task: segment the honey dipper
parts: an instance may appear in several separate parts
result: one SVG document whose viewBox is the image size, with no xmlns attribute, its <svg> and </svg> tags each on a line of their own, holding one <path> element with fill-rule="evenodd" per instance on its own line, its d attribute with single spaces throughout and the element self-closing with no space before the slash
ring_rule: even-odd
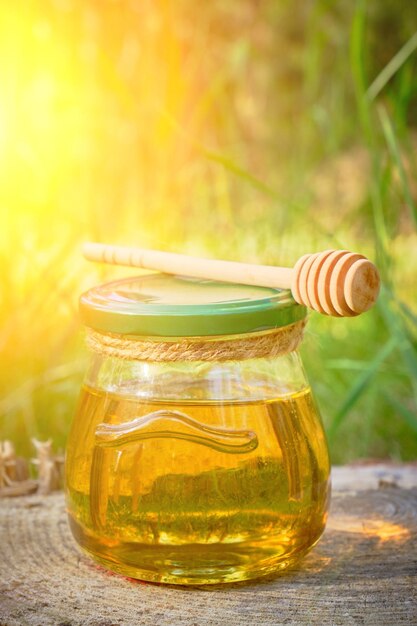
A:
<svg viewBox="0 0 417 626">
<path fill-rule="evenodd" d="M 206 259 L 168 252 L 96 243 L 85 243 L 83 249 L 84 255 L 88 260 L 156 270 L 166 273 L 274 288 L 290 288 L 295 301 L 323 314 L 339 317 L 348 317 L 355 316 L 370 309 L 378 297 L 380 282 L 379 274 L 376 266 L 362 255 L 344 250 L 327 250 L 323 252 L 303 255 L 297 262 L 293 268 Z"/>
</svg>

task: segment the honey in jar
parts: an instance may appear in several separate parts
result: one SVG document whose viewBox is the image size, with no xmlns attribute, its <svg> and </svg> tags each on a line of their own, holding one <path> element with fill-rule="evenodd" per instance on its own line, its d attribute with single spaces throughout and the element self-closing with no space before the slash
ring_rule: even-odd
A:
<svg viewBox="0 0 417 626">
<path fill-rule="evenodd" d="M 293 565 L 315 545 L 325 528 L 329 493 L 329 464 L 327 446 L 321 422 L 297 349 L 302 337 L 306 310 L 295 303 L 288 291 L 153 274 L 144 277 L 122 280 L 92 289 L 81 297 L 81 314 L 87 329 L 87 342 L 91 352 L 91 360 L 68 442 L 66 466 L 67 503 L 71 528 L 77 543 L 98 562 L 113 571 L 142 580 L 179 584 L 205 584 L 240 581 L 274 573 Z"/>
</svg>

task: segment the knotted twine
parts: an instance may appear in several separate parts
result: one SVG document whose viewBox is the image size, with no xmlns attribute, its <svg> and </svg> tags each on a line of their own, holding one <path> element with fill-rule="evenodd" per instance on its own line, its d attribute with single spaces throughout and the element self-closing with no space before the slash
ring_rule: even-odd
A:
<svg viewBox="0 0 417 626">
<path fill-rule="evenodd" d="M 242 335 L 238 335 L 234 338 L 217 336 L 213 337 L 199 337 L 175 338 L 171 341 L 138 337 L 127 335 L 100 332 L 87 327 L 87 346 L 94 352 L 110 357 L 128 360 L 163 362 L 186 361 L 216 361 L 243 360 L 264 357 L 274 357 L 288 353 L 296 349 L 302 340 L 306 320 L 304 319 L 292 324 L 267 331 L 258 332 Z"/>
</svg>

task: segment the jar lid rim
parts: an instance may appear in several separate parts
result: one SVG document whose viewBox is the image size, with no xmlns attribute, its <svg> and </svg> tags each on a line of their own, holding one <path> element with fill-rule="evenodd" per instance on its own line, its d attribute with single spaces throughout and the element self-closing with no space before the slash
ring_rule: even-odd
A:
<svg viewBox="0 0 417 626">
<path fill-rule="evenodd" d="M 297 304 L 288 289 L 276 289 L 185 277 L 158 273 L 120 279 L 94 287 L 80 296 L 80 317 L 85 325 L 99 331 L 121 334 L 162 337 L 181 337 L 231 335 L 254 332 L 288 325 L 306 317 L 306 308 Z"/>
</svg>

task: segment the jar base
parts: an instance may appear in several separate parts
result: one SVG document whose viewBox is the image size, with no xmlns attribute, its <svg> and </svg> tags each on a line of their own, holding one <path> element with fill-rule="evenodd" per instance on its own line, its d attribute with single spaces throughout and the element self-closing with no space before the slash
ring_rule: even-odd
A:
<svg viewBox="0 0 417 626">
<path fill-rule="evenodd" d="M 107 569 L 121 575 L 147 582 L 181 585 L 207 585 L 229 583 L 251 580 L 278 573 L 291 567 L 300 561 L 318 541 L 322 533 L 320 532 L 306 544 L 291 548 L 276 541 L 271 540 L 260 545 L 218 544 L 158 545 L 130 544 L 106 545 L 89 535 L 70 517 L 71 530 L 81 548 L 95 561 Z"/>
<path fill-rule="evenodd" d="M 185 572 L 176 566 L 172 566 L 172 570 L 168 572 L 166 566 L 163 572 L 157 572 L 115 563 L 101 557 L 88 553 L 96 562 L 112 572 L 131 578 L 146 582 L 167 584 L 172 585 L 184 585 L 188 586 L 193 585 L 208 585 L 232 583 L 247 581 L 278 573 L 297 563 L 304 555 L 296 558 L 279 561 L 267 567 L 257 569 L 233 568 L 234 571 L 226 571 L 232 569 L 225 567 L 223 563 L 212 563 L 209 568 L 200 567 L 190 571 Z"/>
</svg>

